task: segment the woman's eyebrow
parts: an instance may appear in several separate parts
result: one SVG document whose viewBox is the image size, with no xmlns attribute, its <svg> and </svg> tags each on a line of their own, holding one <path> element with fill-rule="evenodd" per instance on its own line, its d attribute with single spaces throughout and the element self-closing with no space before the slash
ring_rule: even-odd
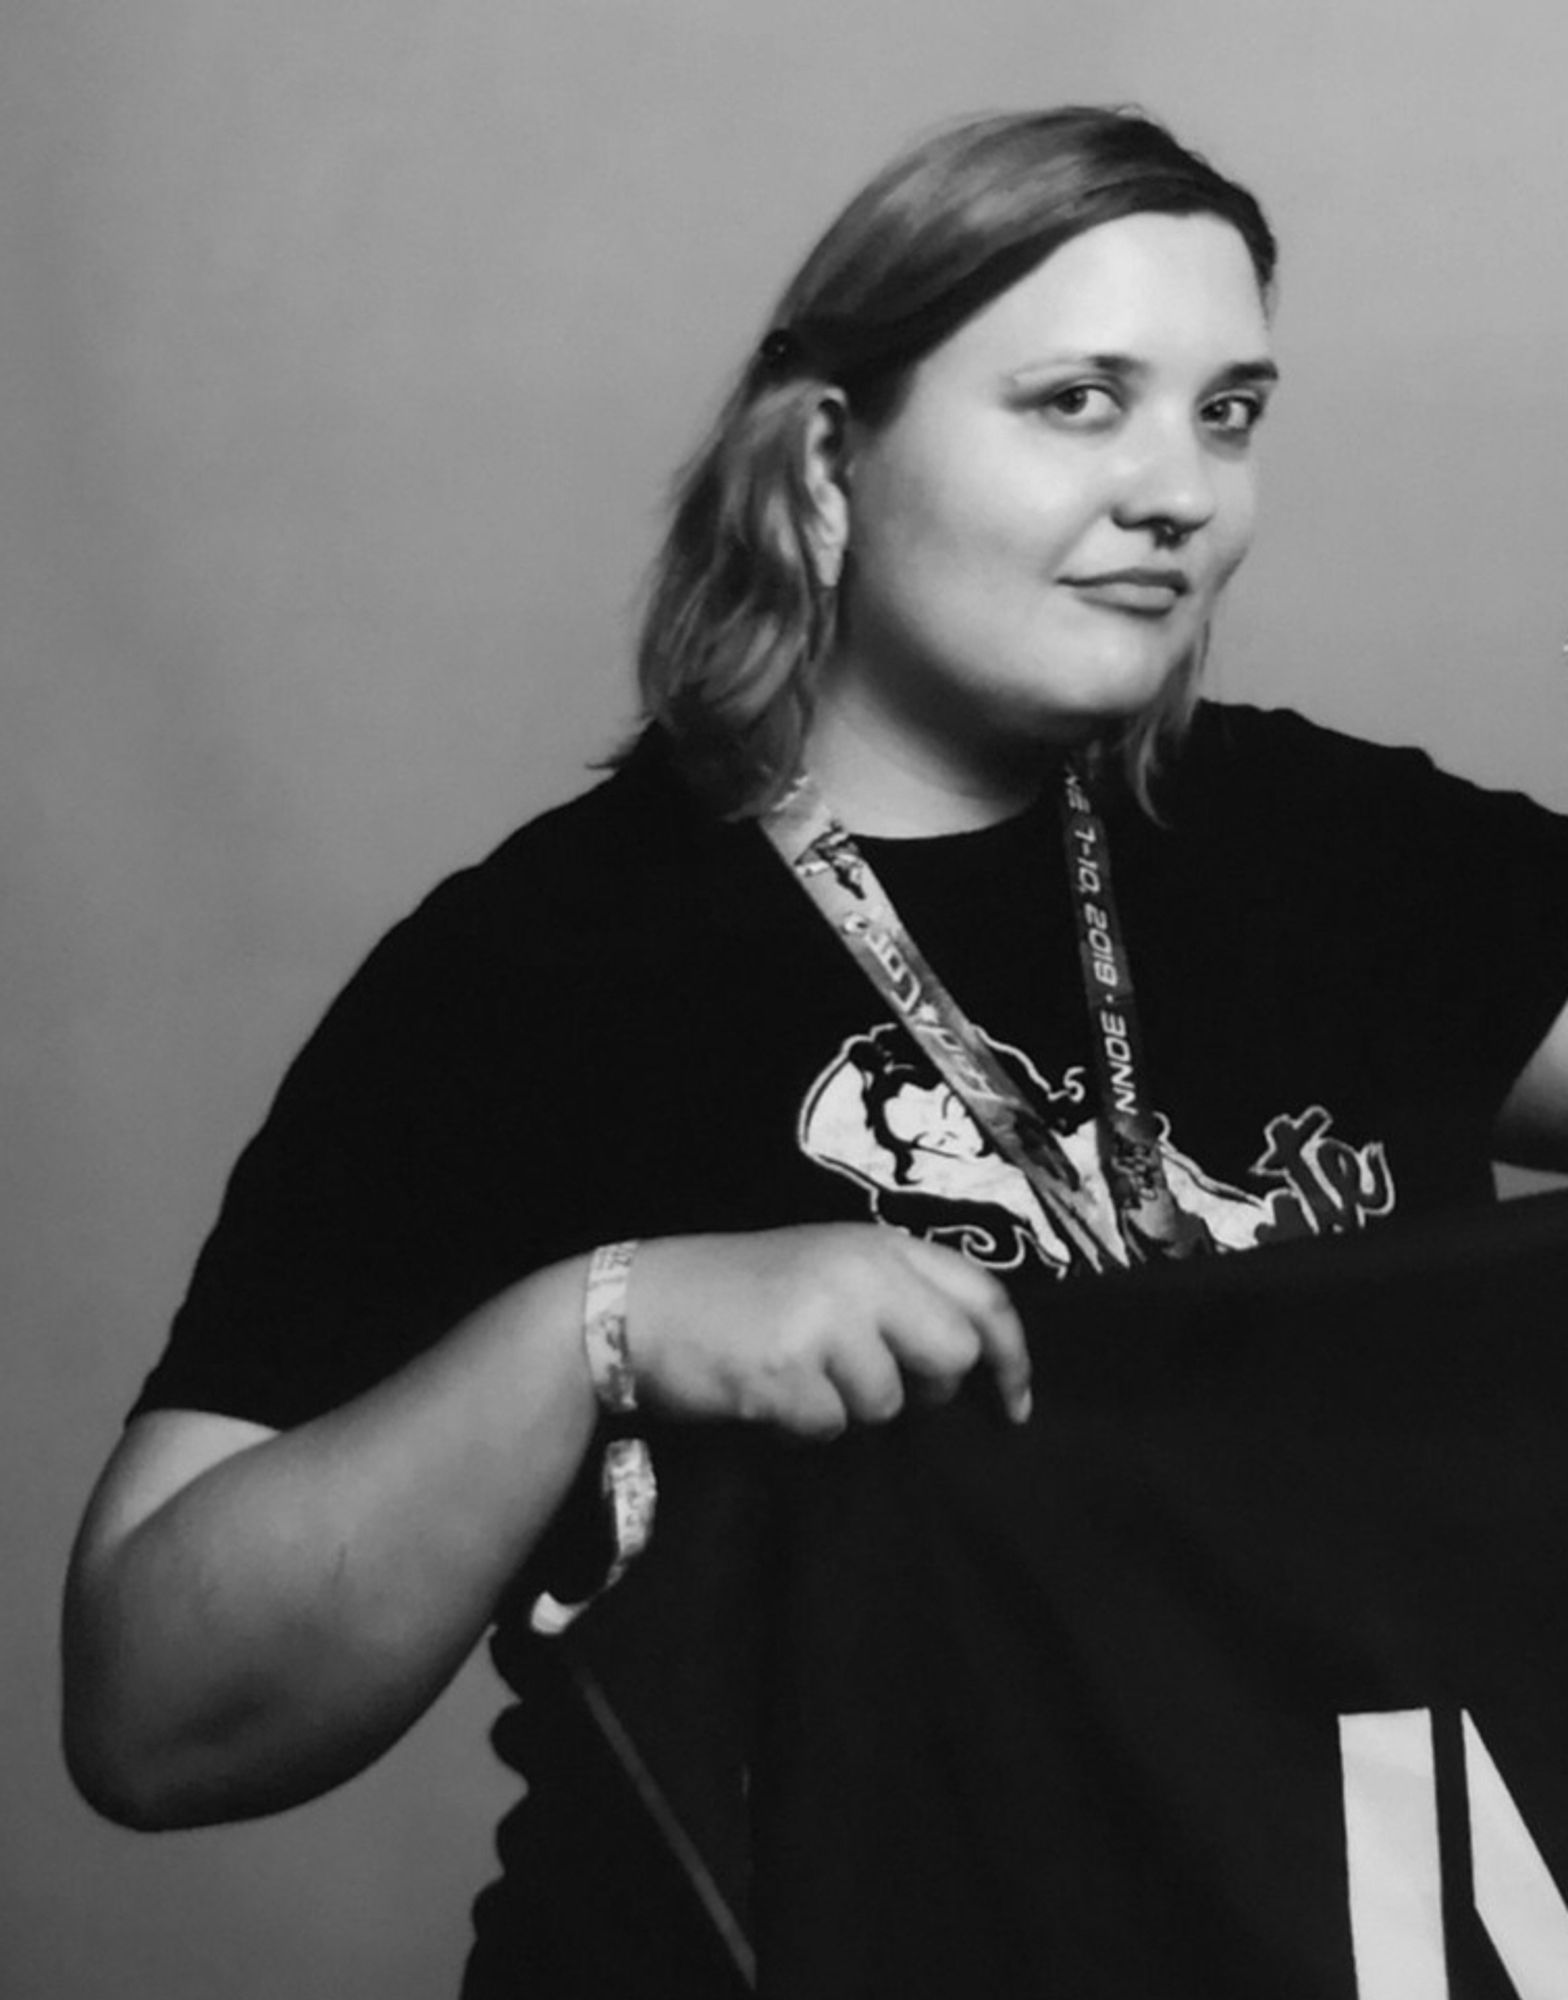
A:
<svg viewBox="0 0 1568 2000">
<path fill-rule="evenodd" d="M 1149 364 L 1130 355 L 1107 352 L 1091 352 L 1079 350 L 1065 350 L 1039 357 L 1008 373 L 1009 382 L 1023 384 L 1044 373 L 1067 367 L 1080 368 L 1114 376 L 1133 378 L 1147 375 L 1150 371 Z"/>
<path fill-rule="evenodd" d="M 1153 372 L 1152 364 L 1135 356 L 1111 352 L 1087 352 L 1074 350 L 1044 356 L 1008 373 L 1009 385 L 1022 386 L 1044 373 L 1066 366 L 1079 367 L 1115 377 L 1135 380 L 1145 378 Z M 1218 387 L 1271 384 L 1279 381 L 1280 369 L 1270 358 L 1240 359 L 1221 368 L 1211 380 Z"/>
<path fill-rule="evenodd" d="M 1271 359 L 1259 359 L 1234 363 L 1224 369 L 1216 379 L 1217 383 L 1224 386 L 1269 385 L 1277 383 L 1280 379 L 1280 369 Z"/>
</svg>

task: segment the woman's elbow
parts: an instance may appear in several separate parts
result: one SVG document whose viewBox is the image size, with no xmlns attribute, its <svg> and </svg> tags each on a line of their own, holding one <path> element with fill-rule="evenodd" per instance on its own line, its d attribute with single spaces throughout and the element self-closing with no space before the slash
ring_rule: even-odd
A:
<svg viewBox="0 0 1568 2000">
<path fill-rule="evenodd" d="M 67 1723 L 62 1735 L 66 1767 L 79 1796 L 101 1817 L 120 1827 L 139 1832 L 171 1831 L 189 1825 L 162 1795 L 156 1783 L 150 1784 L 122 1760 L 102 1754 L 101 1746 L 88 1742 Z"/>
<path fill-rule="evenodd" d="M 66 1771 L 79 1795 L 99 1815 L 120 1827 L 143 1832 L 171 1831 L 197 1823 L 181 1807 L 173 1777 L 172 1759 L 138 1747 L 136 1733 L 117 1717 L 115 1702 L 74 1667 L 67 1657 L 61 1715 L 61 1744 Z"/>
<path fill-rule="evenodd" d="M 112 1589 L 89 1590 L 79 1575 L 68 1586 L 61 1638 L 61 1743 L 66 1770 L 83 1800 L 108 1821 L 138 1831 L 169 1831 L 244 1816 L 244 1808 L 226 1798 L 226 1776 L 251 1703 L 228 1701 L 217 1714 L 209 1692 L 201 1714 L 193 1712 L 189 1690 L 181 1697 L 135 1642 L 134 1623 Z"/>
<path fill-rule="evenodd" d="M 244 1744 L 215 1739 L 210 1732 L 184 1737 L 140 1723 L 113 1702 L 71 1690 L 69 1673 L 62 1711 L 61 1742 L 66 1769 L 78 1793 L 96 1813 L 115 1824 L 139 1832 L 178 1831 L 254 1817 L 300 1801 L 325 1787 L 303 1782 L 284 1789 L 276 1772 L 259 1776 L 247 1770 Z"/>
</svg>

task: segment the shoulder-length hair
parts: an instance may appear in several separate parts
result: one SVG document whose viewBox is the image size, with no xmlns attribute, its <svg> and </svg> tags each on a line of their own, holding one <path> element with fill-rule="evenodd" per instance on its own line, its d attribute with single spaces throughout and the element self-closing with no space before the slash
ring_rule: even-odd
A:
<svg viewBox="0 0 1568 2000">
<path fill-rule="evenodd" d="M 834 641 L 835 592 L 820 581 L 812 550 L 814 507 L 806 484 L 807 432 L 826 384 L 839 388 L 856 418 L 873 425 L 891 414 L 914 366 L 966 322 L 1075 235 L 1135 213 L 1212 214 L 1234 225 L 1246 242 L 1264 301 L 1270 301 L 1278 251 L 1258 201 L 1142 113 L 1095 106 L 974 117 L 940 130 L 895 159 L 858 193 L 815 246 L 777 304 L 770 334 L 746 361 L 706 439 L 676 480 L 668 533 L 652 567 L 637 659 L 644 716 L 668 735 L 677 766 L 719 812 L 736 817 L 762 812 L 797 773 L 819 666 Z M 1192 714 L 1203 645 L 1175 669 L 1153 704 L 1121 728 L 1115 743 L 1128 781 L 1146 809 L 1157 759 Z"/>
</svg>

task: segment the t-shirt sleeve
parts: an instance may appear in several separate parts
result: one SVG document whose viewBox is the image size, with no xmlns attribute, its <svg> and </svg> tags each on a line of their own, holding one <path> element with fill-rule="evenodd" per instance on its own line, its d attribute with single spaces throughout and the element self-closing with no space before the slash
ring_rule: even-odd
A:
<svg viewBox="0 0 1568 2000">
<path fill-rule="evenodd" d="M 288 1071 L 264 1123 L 239 1158 L 161 1357 L 132 1409 L 195 1407 L 284 1429 L 348 1400 L 396 1370 L 510 1281 L 575 1248 L 570 1143 L 574 1109 L 561 1078 L 571 1070 L 570 1011 L 553 1003 L 553 981 L 530 981 L 508 958 L 472 878 L 458 875 L 383 939 L 340 994 Z M 537 1143 L 520 1143 L 520 1128 L 560 1135 L 548 1169 Z M 529 1093 L 525 1119 L 519 1119 L 519 1090 Z"/>
<path fill-rule="evenodd" d="M 1271 717 L 1267 749 L 1250 767 L 1257 824 L 1279 864 L 1268 885 L 1278 907 L 1269 920 L 1308 935 L 1335 938 L 1361 1012 L 1356 1039 L 1416 1089 L 1423 1076 L 1462 1089 L 1478 1108 L 1493 1113 L 1568 1001 L 1568 819 L 1518 792 L 1486 789 L 1439 768 L 1423 750 L 1372 745 L 1283 714 Z"/>
<path fill-rule="evenodd" d="M 1435 829 L 1428 853 L 1413 860 L 1418 884 L 1414 897 L 1438 944 L 1429 967 L 1430 1000 L 1450 1036 L 1473 1047 L 1476 1068 L 1499 1104 L 1568 1003 L 1568 820 L 1518 792 L 1489 792 L 1433 768 L 1426 778 L 1433 803 L 1427 809 Z"/>
</svg>

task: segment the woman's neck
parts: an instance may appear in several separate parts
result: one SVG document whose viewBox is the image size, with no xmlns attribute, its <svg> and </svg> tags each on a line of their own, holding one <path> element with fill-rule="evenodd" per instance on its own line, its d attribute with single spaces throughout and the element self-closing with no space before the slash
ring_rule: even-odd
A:
<svg viewBox="0 0 1568 2000">
<path fill-rule="evenodd" d="M 866 711 L 850 694 L 825 693 L 807 731 L 805 764 L 833 812 L 851 831 L 874 837 L 917 838 L 977 830 L 1017 815 L 1037 797 L 1050 766 L 1050 754 L 1038 745 L 1017 759 L 967 759 L 953 746 L 889 731 L 884 717 Z"/>
</svg>

